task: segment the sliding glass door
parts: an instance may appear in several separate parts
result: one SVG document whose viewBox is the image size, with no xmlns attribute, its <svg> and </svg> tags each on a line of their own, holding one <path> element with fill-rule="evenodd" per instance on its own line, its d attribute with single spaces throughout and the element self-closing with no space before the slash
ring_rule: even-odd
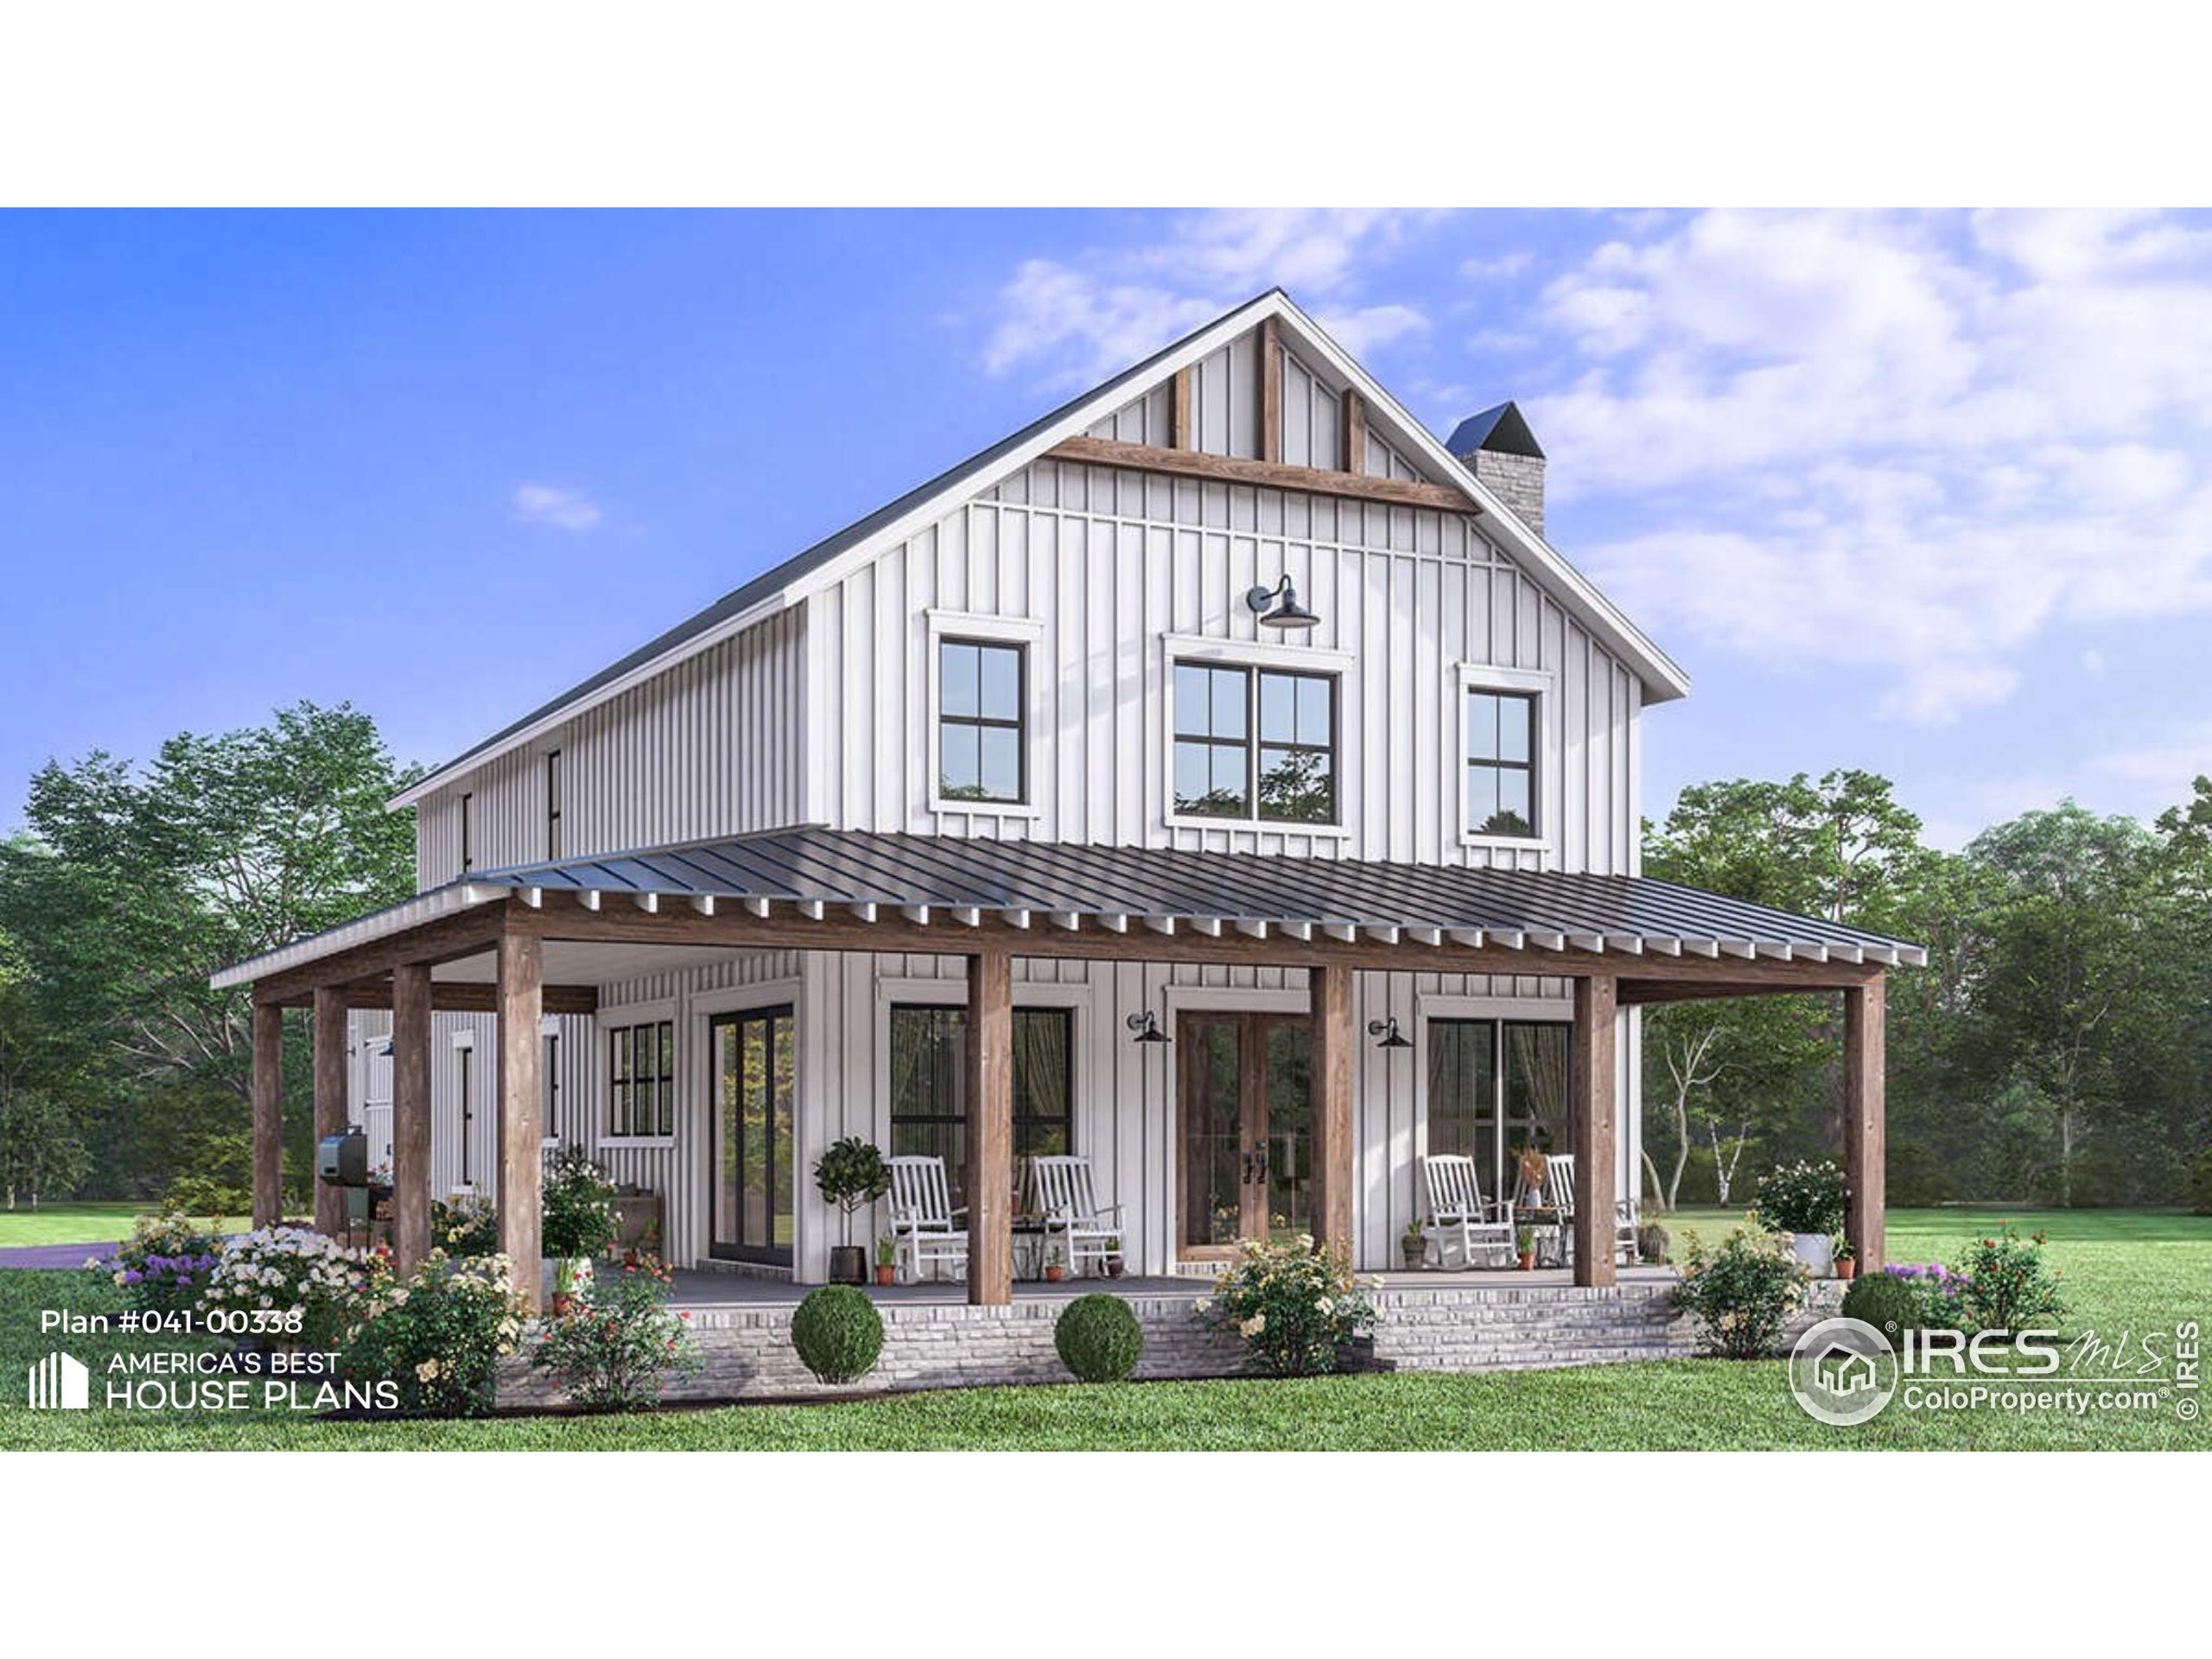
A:
<svg viewBox="0 0 2212 1659">
<path fill-rule="evenodd" d="M 792 1008 L 788 1005 L 717 1016 L 710 1020 L 713 1109 L 710 1253 L 716 1257 L 786 1265 L 792 1262 L 793 1176 L 794 1026 Z"/>
</svg>

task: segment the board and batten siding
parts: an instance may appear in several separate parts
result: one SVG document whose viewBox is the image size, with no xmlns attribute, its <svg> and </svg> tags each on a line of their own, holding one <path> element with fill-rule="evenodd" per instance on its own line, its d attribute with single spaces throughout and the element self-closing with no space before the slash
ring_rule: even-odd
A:
<svg viewBox="0 0 2212 1659">
<path fill-rule="evenodd" d="M 457 878 L 461 873 L 461 797 L 468 796 L 472 867 L 481 871 L 546 859 L 549 842 L 548 755 L 558 750 L 562 780 L 561 853 L 564 856 L 619 852 L 787 825 L 800 817 L 803 613 L 794 607 L 562 723 L 553 733 L 467 772 L 427 797 L 417 807 L 417 880 L 423 892 Z"/>
<path fill-rule="evenodd" d="M 1438 863 L 1630 872 L 1637 855 L 1633 781 L 1641 690 L 1634 675 L 1488 541 L 1470 516 L 1043 460 L 806 601 L 811 719 L 807 819 L 859 829 Z M 1170 823 L 1168 730 L 1171 637 L 1263 645 L 1334 672 L 1340 657 L 1340 829 L 1320 834 L 1288 826 Z M 961 616 L 1015 620 L 1033 625 L 1029 813 L 931 808 L 930 612 Z M 1548 753 L 1555 814 L 1548 850 L 1462 844 L 1458 668 L 1467 663 L 1547 676 Z M 1287 572 L 1320 622 L 1302 642 L 1261 631 L 1244 594 Z"/>
</svg>

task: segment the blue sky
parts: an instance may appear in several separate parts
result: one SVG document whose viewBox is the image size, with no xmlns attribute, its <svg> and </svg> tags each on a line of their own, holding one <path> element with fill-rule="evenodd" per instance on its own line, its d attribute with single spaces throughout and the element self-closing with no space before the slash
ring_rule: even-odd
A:
<svg viewBox="0 0 2212 1659">
<path fill-rule="evenodd" d="M 1691 699 L 1654 712 L 1647 731 L 1646 811 L 1693 779 L 1860 766 L 1890 773 L 1942 841 L 2068 792 L 2103 810 L 2155 813 L 2212 765 L 2212 702 L 2198 687 L 2212 578 L 2212 219 L 2190 216 L 1269 213 L 0 215 L 0 543 L 10 596 L 0 620 L 0 816 L 11 820 L 35 766 L 98 747 L 143 757 L 168 732 L 244 725 L 300 696 L 369 709 L 406 758 L 441 760 L 696 607 L 1225 306 L 1280 281 L 1436 429 L 1505 396 L 1520 398 L 1550 457 L 1550 539 L 1617 595 L 1697 678 Z"/>
</svg>

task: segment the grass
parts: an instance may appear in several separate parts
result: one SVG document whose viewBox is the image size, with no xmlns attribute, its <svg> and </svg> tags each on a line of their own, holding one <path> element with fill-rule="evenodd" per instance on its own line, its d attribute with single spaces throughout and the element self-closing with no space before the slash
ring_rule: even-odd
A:
<svg viewBox="0 0 2212 1659">
<path fill-rule="evenodd" d="M 1804 1416 L 1787 1394 L 1779 1362 L 1687 1361 L 1477 1376 L 1414 1375 L 961 1390 L 817 1405 L 715 1408 L 623 1419 L 541 1418 L 445 1423 L 323 1423 L 302 1417 L 229 1414 L 31 1414 L 20 1404 L 22 1369 L 58 1340 L 36 1332 L 37 1309 L 66 1306 L 86 1313 L 122 1306 L 116 1292 L 79 1274 L 0 1274 L 0 1449 L 2204 1449 L 2212 1444 L 2202 1423 L 2183 1424 L 2171 1411 L 2067 1416 L 2053 1410 L 2014 1416 L 1990 1409 L 1938 1414 L 1891 1409 L 1859 1429 L 1830 1429 Z M 2212 1219 L 2140 1212 L 2014 1213 L 2022 1229 L 2045 1228 L 2071 1304 L 2067 1332 L 2167 1329 L 2186 1317 L 2212 1326 Z M 1892 1212 L 1890 1250 L 1894 1260 L 1955 1258 L 1967 1239 L 1997 1225 L 1996 1211 Z M 95 1336 L 68 1340 L 71 1351 L 96 1367 L 125 1342 Z M 1717 1211 L 1669 1220 L 1716 1235 L 1739 1218 Z"/>
<path fill-rule="evenodd" d="M 150 1207 L 142 1201 L 46 1203 L 35 1211 L 26 1207 L 12 1211 L 0 1210 L 0 1248 L 113 1243 L 129 1236 L 135 1218 Z M 243 1230 L 251 1225 L 245 1219 L 233 1217 L 216 1223 L 219 1230 Z"/>
</svg>

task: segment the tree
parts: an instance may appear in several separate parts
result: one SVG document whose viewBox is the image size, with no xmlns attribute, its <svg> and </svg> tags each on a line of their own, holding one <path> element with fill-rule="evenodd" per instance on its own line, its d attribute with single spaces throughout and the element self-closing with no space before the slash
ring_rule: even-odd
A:
<svg viewBox="0 0 2212 1659">
<path fill-rule="evenodd" d="M 52 761 L 34 777 L 24 813 L 29 833 L 0 848 L 0 925 L 19 941 L 35 987 L 41 1027 L 94 1087 L 91 1140 L 102 1160 L 148 1142 L 145 1127 L 173 1106 L 181 1120 L 150 1138 L 170 1154 L 212 1135 L 219 1160 L 243 1130 L 250 1090 L 250 1027 L 246 995 L 208 988 L 214 969 L 410 895 L 413 888 L 412 815 L 385 811 L 385 802 L 416 775 L 396 766 L 371 719 L 349 706 L 326 709 L 305 702 L 276 712 L 270 725 L 212 736 L 180 734 L 143 768 L 98 752 L 66 766 Z M 287 1098 L 304 1099 L 304 1044 L 293 1043 L 287 1059 L 301 1071 Z"/>
<path fill-rule="evenodd" d="M 86 1178 L 91 1161 L 73 1116 L 61 1102 L 40 1090 L 22 1090 L 0 1093 L 0 1187 L 8 1211 L 16 1209 L 19 1193 L 28 1196 L 31 1208 L 36 1210 L 41 1195 L 73 1188 Z"/>
</svg>

